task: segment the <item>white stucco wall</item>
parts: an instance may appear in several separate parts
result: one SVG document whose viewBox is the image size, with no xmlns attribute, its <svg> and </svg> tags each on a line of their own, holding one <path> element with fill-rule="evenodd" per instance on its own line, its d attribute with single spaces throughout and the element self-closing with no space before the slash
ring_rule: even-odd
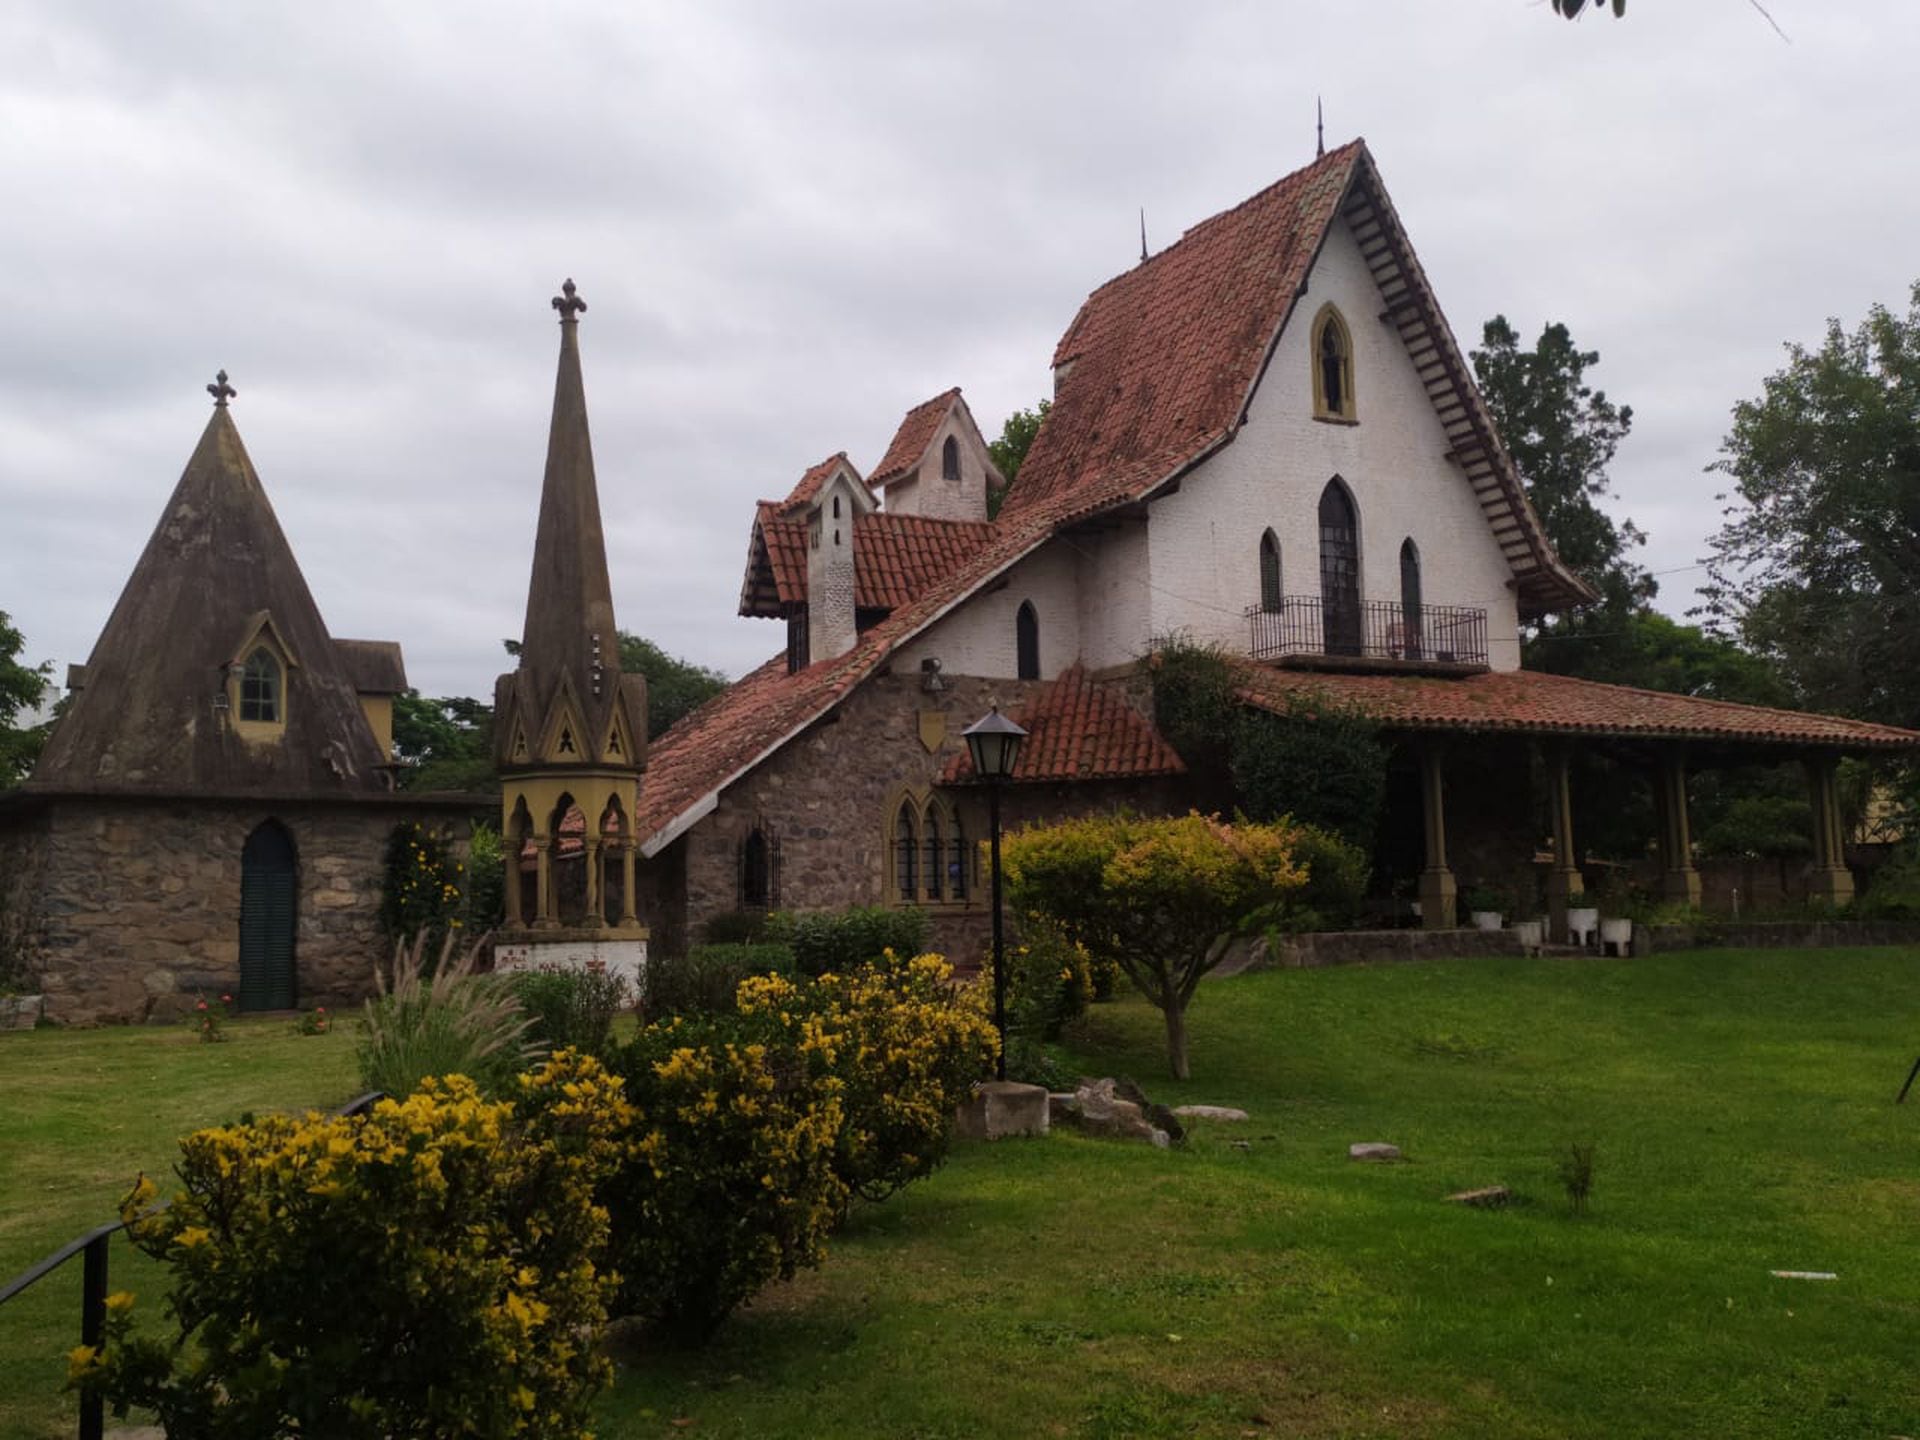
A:
<svg viewBox="0 0 1920 1440">
<path fill-rule="evenodd" d="M 963 401 L 952 406 L 915 471 L 885 489 L 884 508 L 891 513 L 949 520 L 981 522 L 986 521 L 989 460 L 977 428 L 971 424 Z M 950 436 L 957 440 L 960 478 L 955 482 L 942 479 L 943 443 Z"/>
<path fill-rule="evenodd" d="M 1079 627 L 1082 661 L 1094 670 L 1129 662 L 1146 653 L 1152 632 L 1150 550 L 1147 531 L 1149 522 L 1134 520 L 1121 526 L 1071 538 L 1079 565 Z"/>
<path fill-rule="evenodd" d="M 1421 553 L 1424 603 L 1486 608 L 1491 663 L 1496 670 L 1518 668 L 1517 613 L 1510 572 L 1464 473 L 1444 458 L 1449 445 L 1399 335 L 1378 318 L 1383 301 L 1349 232 L 1341 223 L 1330 236 L 1252 401 L 1247 423 L 1233 442 L 1184 479 L 1180 492 L 1153 503 L 1149 525 L 1150 612 L 1147 635 L 1179 631 L 1245 651 L 1250 631 L 1242 613 L 1260 598 L 1258 555 L 1261 535 L 1270 526 L 1281 544 L 1283 594 L 1318 595 L 1318 502 L 1328 480 L 1337 473 L 1348 485 L 1358 510 L 1362 599 L 1398 601 L 1400 546 L 1411 536 Z M 1314 420 L 1310 339 L 1313 318 L 1329 300 L 1339 308 L 1353 335 L 1356 425 Z"/>
<path fill-rule="evenodd" d="M 1081 657 L 1082 642 L 1078 553 L 1063 541 L 1055 540 L 1011 568 L 1003 587 L 977 595 L 897 651 L 892 664 L 896 673 L 915 673 L 924 657 L 938 657 L 946 674 L 1014 679 L 1017 675 L 1016 614 L 1023 600 L 1034 604 L 1039 630 L 1041 679 L 1054 678 Z"/>
</svg>

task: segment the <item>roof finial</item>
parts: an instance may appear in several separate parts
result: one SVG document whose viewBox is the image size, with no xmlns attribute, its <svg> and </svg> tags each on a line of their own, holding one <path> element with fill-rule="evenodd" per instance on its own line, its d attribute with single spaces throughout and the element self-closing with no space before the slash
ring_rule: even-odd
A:
<svg viewBox="0 0 1920 1440">
<path fill-rule="evenodd" d="M 570 277 L 563 282 L 562 295 L 553 297 L 551 303 L 553 308 L 560 313 L 562 324 L 575 323 L 578 315 L 587 309 L 587 303 L 578 297 L 574 281 Z"/>
<path fill-rule="evenodd" d="M 1324 135 L 1323 107 L 1321 98 L 1316 96 L 1316 158 L 1325 157 Z"/>
<path fill-rule="evenodd" d="M 215 382 L 208 384 L 205 388 L 213 396 L 216 408 L 226 408 L 229 400 L 237 395 L 237 391 L 228 383 L 228 373 L 222 368 L 217 374 Z"/>
<path fill-rule="evenodd" d="M 1140 216 L 1141 261 L 1144 263 L 1149 257 L 1144 218 L 1144 207 L 1140 208 Z"/>
</svg>

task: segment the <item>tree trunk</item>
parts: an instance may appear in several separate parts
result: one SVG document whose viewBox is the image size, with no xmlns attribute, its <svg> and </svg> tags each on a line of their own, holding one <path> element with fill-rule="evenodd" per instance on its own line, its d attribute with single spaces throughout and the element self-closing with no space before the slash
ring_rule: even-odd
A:
<svg viewBox="0 0 1920 1440">
<path fill-rule="evenodd" d="M 1186 1003 L 1184 998 L 1176 991 L 1170 995 L 1164 1008 L 1169 1062 L 1173 1078 L 1184 1081 L 1190 1078 L 1185 1013 Z"/>
</svg>

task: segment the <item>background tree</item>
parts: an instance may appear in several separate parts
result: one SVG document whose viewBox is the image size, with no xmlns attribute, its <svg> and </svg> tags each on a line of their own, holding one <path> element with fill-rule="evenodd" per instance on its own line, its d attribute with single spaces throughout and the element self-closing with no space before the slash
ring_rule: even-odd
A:
<svg viewBox="0 0 1920 1440">
<path fill-rule="evenodd" d="M 419 791 L 480 790 L 489 788 L 495 779 L 492 761 L 493 717 L 490 705 L 468 697 L 426 698 L 411 690 L 395 697 L 393 726 L 395 757 L 404 767 L 400 772 L 400 788 Z"/>
<path fill-rule="evenodd" d="M 31 770 L 45 738 L 47 726 L 16 726 L 21 715 L 34 713 L 41 700 L 51 665 L 28 666 L 18 658 L 24 646 L 24 638 L 5 612 L 0 612 L 0 789 L 22 781 Z"/>
<path fill-rule="evenodd" d="M 668 654 L 654 642 L 622 630 L 619 634 L 620 662 L 624 672 L 644 675 L 648 684 L 648 731 L 650 740 L 727 688 L 730 682 L 722 672 Z"/>
<path fill-rule="evenodd" d="M 1032 409 L 1017 409 L 1005 420 L 1000 437 L 988 443 L 989 454 L 1005 479 L 1005 487 L 989 494 L 988 511 L 990 520 L 997 515 L 1027 453 L 1051 407 L 1051 399 L 1041 398 Z"/>
<path fill-rule="evenodd" d="M 1920 724 L 1920 283 L 1915 283 L 1904 318 L 1878 305 L 1851 334 L 1833 319 L 1818 350 L 1789 344 L 1787 365 L 1764 381 L 1761 397 L 1738 403 L 1715 470 L 1734 480 L 1725 521 L 1710 542 L 1705 612 L 1715 631 L 1736 636 L 1779 667 L 1798 702 L 1814 708 L 1900 725 Z"/>
</svg>

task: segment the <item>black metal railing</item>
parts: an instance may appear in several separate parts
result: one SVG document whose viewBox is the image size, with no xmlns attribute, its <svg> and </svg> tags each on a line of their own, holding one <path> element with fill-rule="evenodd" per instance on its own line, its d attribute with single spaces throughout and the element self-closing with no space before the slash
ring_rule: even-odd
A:
<svg viewBox="0 0 1920 1440">
<path fill-rule="evenodd" d="M 73 1240 L 0 1287 L 1 1307 L 76 1256 L 82 1255 L 81 1344 L 97 1348 L 103 1343 L 109 1268 L 109 1241 L 127 1226 L 123 1221 L 101 1226 Z M 80 1393 L 79 1440 L 102 1440 L 104 1432 L 104 1398 L 97 1388 L 83 1388 Z M 369 1092 L 350 1101 L 334 1113 L 343 1117 L 364 1113 L 385 1096 L 382 1092 Z"/>
<path fill-rule="evenodd" d="M 1245 611 L 1250 624 L 1250 654 L 1257 659 L 1310 656 L 1439 665 L 1487 665 L 1487 611 L 1480 607 L 1408 605 L 1390 601 L 1361 601 L 1329 605 L 1322 596 L 1283 596 L 1276 605 L 1256 605 Z"/>
</svg>

